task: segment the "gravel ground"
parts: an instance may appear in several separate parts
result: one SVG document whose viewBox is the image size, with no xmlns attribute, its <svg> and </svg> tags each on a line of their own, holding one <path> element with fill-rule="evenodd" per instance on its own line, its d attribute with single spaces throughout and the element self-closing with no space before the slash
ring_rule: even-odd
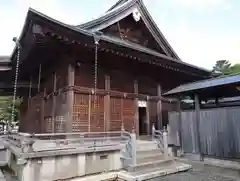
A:
<svg viewBox="0 0 240 181">
<path fill-rule="evenodd" d="M 193 165 L 193 169 L 188 171 L 189 172 L 184 172 L 167 176 L 165 177 L 148 180 L 151 181 L 240 181 L 240 171 L 236 170 L 221 168 L 217 167 L 209 166 L 204 165 L 200 166 Z"/>
</svg>

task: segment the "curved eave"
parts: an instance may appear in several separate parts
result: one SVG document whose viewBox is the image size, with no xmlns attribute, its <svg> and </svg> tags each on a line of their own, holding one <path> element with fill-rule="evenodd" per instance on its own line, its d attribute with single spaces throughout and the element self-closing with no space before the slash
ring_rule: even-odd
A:
<svg viewBox="0 0 240 181">
<path fill-rule="evenodd" d="M 124 3 L 117 8 L 107 12 L 107 13 L 100 17 L 93 20 L 80 25 L 76 26 L 77 28 L 82 29 L 91 30 L 100 25 L 103 23 L 107 22 L 109 23 L 105 23 L 110 25 L 112 24 L 125 17 L 120 15 L 123 14 L 121 13 L 128 11 L 136 5 L 136 1 L 139 1 L 137 0 L 132 0 L 128 2 L 126 2 Z M 114 18 L 114 22 L 112 21 Z M 128 14 L 130 14 L 129 12 Z"/>
<path fill-rule="evenodd" d="M 96 19 L 83 24 L 75 27 L 88 30 L 95 32 L 96 31 L 100 31 L 105 28 L 121 20 L 130 14 L 131 14 L 133 9 L 137 8 L 139 11 L 141 15 L 144 22 L 151 33 L 156 40 L 159 45 L 164 51 L 167 55 L 173 57 L 178 60 L 181 61 L 179 57 L 167 41 L 158 27 L 152 18 L 146 7 L 142 1 L 143 0 L 133 0 L 129 1 L 121 1 L 117 3 L 116 3 L 118 7 L 113 8 L 104 15 L 99 18 Z M 117 4 L 121 3 L 121 5 Z"/>
<path fill-rule="evenodd" d="M 107 11 L 108 12 L 114 9 L 122 4 L 127 2 L 129 0 L 118 0 L 114 5 L 110 7 Z"/>
<path fill-rule="evenodd" d="M 25 24 L 20 37 L 20 43 L 24 37 L 25 34 L 30 22 L 34 23 L 36 21 L 41 23 L 45 26 L 49 26 L 53 29 L 61 31 L 63 33 L 70 33 L 76 35 L 75 37 L 82 40 L 87 42 L 92 41 L 94 44 L 94 33 L 81 29 L 65 24 L 47 16 L 43 14 L 32 9 L 29 9 L 25 23 Z M 176 59 L 169 57 L 152 50 L 146 48 L 140 45 L 131 43 L 127 43 L 126 41 L 123 41 L 108 37 L 103 35 L 100 39 L 108 44 L 112 44 L 115 48 L 118 47 L 131 49 L 141 53 L 150 55 L 155 57 L 156 57 L 156 59 L 160 58 L 166 60 L 170 60 L 168 61 L 176 66 L 180 67 L 182 66 L 187 68 L 188 69 L 193 69 L 193 72 L 199 72 L 200 76 L 204 77 L 209 76 L 211 72 L 207 70 L 198 67 L 184 62 L 180 62 Z M 14 53 L 16 49 L 16 47 L 15 46 Z M 11 58 L 13 58 L 14 52 L 12 56 Z"/>
</svg>

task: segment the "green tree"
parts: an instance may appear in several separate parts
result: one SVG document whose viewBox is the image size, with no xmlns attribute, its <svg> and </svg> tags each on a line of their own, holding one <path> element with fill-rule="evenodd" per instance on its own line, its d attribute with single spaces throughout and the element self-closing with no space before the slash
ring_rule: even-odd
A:
<svg viewBox="0 0 240 181">
<path fill-rule="evenodd" d="M 229 61 L 225 60 L 219 60 L 219 62 L 218 60 L 213 68 L 214 73 L 215 72 L 218 71 L 216 72 L 221 72 L 222 74 L 227 75 L 233 74 L 240 73 L 240 64 L 231 65 L 231 63 Z"/>
<path fill-rule="evenodd" d="M 230 67 L 231 67 L 231 63 L 229 61 L 225 60 L 218 60 L 213 68 L 213 72 L 214 71 L 220 72 L 224 74 L 229 71 Z"/>
<path fill-rule="evenodd" d="M 240 73 L 240 64 L 236 64 L 230 67 L 228 72 L 226 73 L 229 74 L 235 74 Z"/>
<path fill-rule="evenodd" d="M 4 96 L 0 97 L 0 121 L 3 122 L 7 123 L 12 124 L 11 122 L 12 106 L 12 97 L 10 96 Z M 21 99 L 17 98 L 16 100 L 14 112 L 14 122 L 19 121 L 19 108 L 21 103 Z"/>
</svg>

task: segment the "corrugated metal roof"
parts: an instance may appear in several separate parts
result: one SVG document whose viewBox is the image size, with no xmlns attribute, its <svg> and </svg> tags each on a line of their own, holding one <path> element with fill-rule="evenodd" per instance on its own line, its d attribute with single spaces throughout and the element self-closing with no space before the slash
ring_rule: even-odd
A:
<svg viewBox="0 0 240 181">
<path fill-rule="evenodd" d="M 225 76 L 214 78 L 209 79 L 195 82 L 187 84 L 181 85 L 171 90 L 164 94 L 165 95 L 171 95 L 185 92 L 192 91 L 214 87 L 226 85 L 239 83 L 240 85 L 240 74 L 234 74 L 236 75 Z"/>
</svg>

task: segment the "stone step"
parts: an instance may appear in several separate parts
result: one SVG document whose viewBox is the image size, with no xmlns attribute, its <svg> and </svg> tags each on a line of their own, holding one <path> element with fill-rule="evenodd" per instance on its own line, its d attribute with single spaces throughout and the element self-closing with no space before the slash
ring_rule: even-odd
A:
<svg viewBox="0 0 240 181">
<path fill-rule="evenodd" d="M 118 174 L 118 178 L 127 181 L 138 181 L 149 180 L 155 178 L 164 176 L 175 173 L 179 172 L 186 171 L 192 168 L 192 166 L 188 164 L 179 162 L 172 161 L 167 164 L 164 164 L 157 167 L 154 167 L 138 171 L 131 172 L 123 171 L 119 172 Z"/>
<path fill-rule="evenodd" d="M 172 161 L 173 163 L 172 159 L 168 158 L 170 159 L 164 159 L 160 160 L 162 159 L 152 161 L 152 160 L 147 162 L 145 161 L 141 162 L 136 164 L 135 166 L 131 165 L 127 168 L 127 171 L 132 172 L 138 172 L 143 170 L 150 169 L 155 167 L 159 167 L 161 166 L 170 164 Z"/>
<path fill-rule="evenodd" d="M 165 160 L 165 158 L 163 154 L 162 153 L 158 154 L 160 153 L 153 155 L 151 155 L 143 157 L 137 155 L 137 164 L 141 164 L 145 163 L 154 162 L 160 160 Z"/>
<path fill-rule="evenodd" d="M 141 150 L 137 150 L 137 157 L 148 157 L 154 155 L 162 154 L 164 153 L 160 150 L 162 149 L 156 148 L 158 149 L 155 148 L 153 149 Z"/>
<path fill-rule="evenodd" d="M 149 150 L 156 149 L 158 148 L 158 145 L 156 143 L 152 142 L 145 142 L 143 143 L 137 143 L 136 149 L 139 150 L 143 150 L 141 151 L 145 150 Z"/>
</svg>

